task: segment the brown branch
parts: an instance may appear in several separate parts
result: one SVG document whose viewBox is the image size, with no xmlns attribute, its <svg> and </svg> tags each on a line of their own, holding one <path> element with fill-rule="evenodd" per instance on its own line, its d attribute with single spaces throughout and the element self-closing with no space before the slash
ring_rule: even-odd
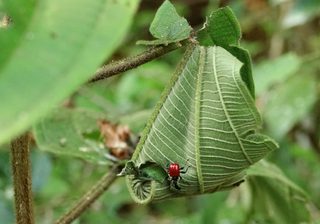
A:
<svg viewBox="0 0 320 224">
<path fill-rule="evenodd" d="M 11 142 L 11 160 L 13 176 L 14 192 L 15 201 L 16 219 L 16 224 L 34 224 L 32 191 L 31 186 L 32 186 L 31 179 L 31 172 L 29 156 L 29 146 L 30 138 L 28 133 L 26 133 L 18 137 Z"/>
<path fill-rule="evenodd" d="M 116 179 L 117 178 L 117 174 L 120 172 L 123 167 L 123 165 L 115 165 L 112 169 L 97 182 L 85 195 L 81 197 L 77 203 L 65 214 L 59 219 L 54 223 L 59 224 L 68 224 L 75 220 L 77 218 L 95 201 L 103 194 Z"/>
<path fill-rule="evenodd" d="M 89 82 L 90 83 L 111 77 L 112 76 L 126 71 L 137 67 L 152 60 L 170 52 L 184 45 L 184 42 L 180 43 L 172 43 L 166 46 L 160 45 L 162 46 L 157 46 L 149 49 L 135 56 L 123 59 L 119 61 L 112 62 L 109 64 L 105 65 L 99 69 L 97 71 L 94 76 Z"/>
</svg>

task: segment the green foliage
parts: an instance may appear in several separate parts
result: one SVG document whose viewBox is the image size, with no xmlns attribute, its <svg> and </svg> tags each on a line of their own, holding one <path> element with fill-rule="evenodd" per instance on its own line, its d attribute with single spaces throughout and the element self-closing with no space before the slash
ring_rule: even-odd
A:
<svg viewBox="0 0 320 224">
<path fill-rule="evenodd" d="M 6 202 L 7 201 L 3 199 L 1 195 L 0 197 L 0 216 L 3 223 L 13 223 L 14 221 L 13 212 L 11 208 L 10 208 Z"/>
<path fill-rule="evenodd" d="M 189 37 L 192 29 L 185 18 L 181 17 L 177 14 L 176 10 L 169 0 L 165 0 L 158 10 L 151 24 L 150 29 L 150 33 L 158 40 L 148 41 L 139 41 L 138 44 L 154 45 L 158 45 L 163 44 L 168 45 L 169 43 L 176 42 L 186 39 Z"/>
<path fill-rule="evenodd" d="M 292 75 L 298 71 L 301 65 L 301 61 L 295 54 L 289 53 L 281 56 L 277 58 L 263 62 L 257 65 L 254 69 L 254 76 L 256 91 L 258 95 L 259 95 L 267 91 L 271 87 L 284 81 L 291 75 Z"/>
<path fill-rule="evenodd" d="M 255 98 L 255 91 L 254 84 L 252 76 L 252 67 L 251 58 L 249 52 L 241 47 L 239 42 L 241 37 L 241 31 L 240 26 L 233 12 L 229 7 L 225 7 L 217 10 L 212 13 L 207 20 L 204 26 L 198 33 L 198 37 L 200 45 L 206 46 L 210 46 L 217 45 L 223 47 L 236 57 L 240 61 L 243 63 L 240 72 L 242 80 L 246 83 L 252 97 Z"/>
<path fill-rule="evenodd" d="M 263 214 L 264 219 L 268 220 L 272 223 L 293 223 L 310 222 L 310 213 L 307 208 L 308 204 L 308 199 L 305 192 L 285 176 L 279 168 L 265 161 L 261 161 L 248 169 L 247 175 L 248 175 L 247 179 L 249 183 L 249 187 L 252 195 L 253 196 L 251 201 L 250 208 L 252 212 L 251 216 L 255 216 Z"/>
<path fill-rule="evenodd" d="M 210 39 L 202 40 L 212 45 L 216 45 L 221 46 L 226 48 L 230 45 L 239 45 L 239 41 L 241 37 L 241 31 L 240 26 L 233 12 L 229 7 L 225 7 L 217 10 L 212 13 L 207 20 L 204 28 L 200 32 L 200 37 L 199 41 L 202 42 L 201 35 L 204 35 Z"/>
<path fill-rule="evenodd" d="M 98 164 L 107 164 L 109 160 L 104 156 L 108 155 L 107 150 L 100 138 L 100 133 L 98 127 L 97 120 L 104 118 L 101 116 L 89 111 L 66 109 L 60 108 L 44 119 L 43 119 L 34 127 L 33 132 L 38 145 L 41 150 L 52 152 L 58 154 L 72 156 L 85 159 Z"/>
<path fill-rule="evenodd" d="M 181 56 L 181 51 L 176 51 L 124 74 L 80 89 L 70 99 L 73 109 L 56 108 L 61 113 L 54 112 L 46 115 L 48 111 L 77 89 L 115 48 L 124 35 L 117 34 L 127 30 L 127 26 L 136 2 L 124 0 L 62 2 L 32 1 L 21 2 L 15 0 L 0 2 L 0 98 L 1 102 L 0 135 L 0 142 L 7 141 L 12 137 L 11 125 L 4 126 L 6 120 L 19 123 L 17 112 L 26 113 L 30 124 L 37 120 L 36 115 L 29 117 L 31 110 L 45 118 L 33 129 L 47 135 L 32 151 L 32 171 L 37 223 L 52 223 L 106 172 L 106 166 L 96 166 L 97 161 L 107 162 L 103 153 L 106 149 L 92 155 L 92 151 L 72 154 L 77 148 L 58 146 L 59 139 L 73 139 L 76 146 L 92 147 L 87 140 L 100 144 L 101 140 L 97 131 L 96 120 L 101 117 L 130 126 L 136 136 L 143 128 L 169 77 L 175 64 Z M 141 206 L 133 202 L 127 189 L 124 179 L 119 178 L 89 210 L 84 213 L 75 223 L 128 223 L 254 223 L 319 223 L 320 211 L 320 180 L 319 145 L 320 133 L 319 110 L 319 51 L 320 41 L 318 33 L 319 0 L 297 0 L 288 8 L 285 1 L 243 1 L 235 0 L 228 3 L 241 24 L 242 33 L 241 48 L 249 49 L 254 66 L 254 75 L 257 98 L 256 103 L 263 116 L 263 131 L 280 141 L 280 149 L 273 152 L 268 158 L 271 164 L 257 163 L 247 170 L 246 181 L 231 191 L 218 192 L 192 197 L 182 197 Z M 113 60 L 143 51 L 144 46 L 135 46 L 134 41 L 148 38 L 147 31 L 159 1 L 144 1 L 137 13 L 130 31 L 125 37 L 127 43 L 114 53 Z M 0 144 L 0 216 L 3 223 L 13 223 L 14 218 L 9 150 L 9 144 Z M 197 11 L 209 12 L 218 7 L 218 2 L 210 0 L 208 7 L 197 1 L 181 1 L 177 4 L 194 27 L 202 27 Z M 240 45 L 229 45 L 222 41 L 223 47 L 244 63 L 240 71 L 242 79 L 254 97 L 251 76 L 242 76 L 250 73 L 251 66 L 250 57 L 247 52 L 236 50 Z M 203 46 L 211 46 L 213 42 L 207 31 L 209 22 L 213 28 L 233 28 L 214 21 L 221 20 L 228 22 L 228 14 L 220 13 L 227 9 L 219 9 L 220 17 L 207 22 L 206 28 L 195 34 Z M 7 12 L 15 22 L 7 28 L 2 28 L 1 19 Z M 235 32 L 222 39 L 235 43 L 239 35 Z M 17 72 L 8 84 L 9 75 L 4 73 L 9 68 Z M 25 64 L 33 66 L 37 60 L 38 72 L 32 73 Z M 119 5 L 119 11 L 112 7 L 107 14 L 102 13 L 108 5 Z M 40 89 L 41 94 L 34 98 L 34 89 Z M 48 121 L 62 118 L 56 125 Z M 52 153 L 40 152 L 50 147 Z M 39 128 L 39 124 L 45 124 L 46 130 Z M 33 78 L 41 75 L 37 83 Z M 86 159 L 82 160 L 73 159 L 72 156 Z M 50 33 L 53 24 L 56 32 Z M 85 52 L 81 44 L 88 46 Z M 76 67 L 72 77 L 68 75 Z M 44 109 L 38 110 L 40 102 Z M 222 35 L 214 31 L 211 35 Z M 281 169 L 276 168 L 272 163 L 277 164 Z M 155 43 L 162 41 L 156 37 Z M 51 78 L 46 84 L 42 81 Z M 59 83 L 53 80 L 61 78 Z M 63 69 L 58 64 L 66 65 Z M 184 160 L 182 166 L 189 162 Z M 88 128 L 94 131 L 87 133 Z"/>
<path fill-rule="evenodd" d="M 316 96 L 316 83 L 314 77 L 311 75 L 304 74 L 304 75 L 295 76 L 289 79 L 280 86 L 270 93 L 270 99 L 265 107 L 264 113 L 264 117 L 268 125 L 269 132 L 271 133 L 274 138 L 280 139 L 291 129 L 296 122 L 300 120 L 308 114 L 317 99 Z"/>
<path fill-rule="evenodd" d="M 7 142 L 11 138 L 29 127 L 33 123 L 68 96 L 91 77 L 96 69 L 115 49 L 120 43 L 128 28 L 139 0 L 109 1 L 104 0 L 96 1 L 85 0 L 79 1 L 72 0 L 66 1 L 59 1 L 41 1 L 40 5 L 36 7 L 32 1 L 22 8 L 19 6 L 21 1 L 6 1 L 4 8 L 5 12 L 12 16 L 13 24 L 5 30 L 1 30 L 0 44 L 3 48 L 1 55 L 0 66 L 0 99 L 1 103 L 0 120 L 0 144 Z"/>
<path fill-rule="evenodd" d="M 156 200 L 187 195 L 207 193 L 230 188 L 241 181 L 243 177 L 243 171 L 252 164 L 258 161 L 271 151 L 277 148 L 276 144 L 266 136 L 256 133 L 261 124 L 260 118 L 252 99 L 240 77 L 241 62 L 221 47 L 206 47 L 192 46 L 188 50 L 170 83 L 164 93 L 149 122 L 133 155 L 132 160 L 137 167 L 149 161 L 154 162 L 164 167 L 170 162 L 176 162 L 180 164 L 185 164 L 187 160 L 190 167 L 187 173 L 183 176 L 184 181 L 180 184 L 182 188 L 179 192 L 171 191 L 169 183 L 154 183 L 148 184 L 143 180 L 139 183 L 139 176 L 128 176 L 129 189 L 135 201 L 145 203 L 152 199 Z"/>
</svg>

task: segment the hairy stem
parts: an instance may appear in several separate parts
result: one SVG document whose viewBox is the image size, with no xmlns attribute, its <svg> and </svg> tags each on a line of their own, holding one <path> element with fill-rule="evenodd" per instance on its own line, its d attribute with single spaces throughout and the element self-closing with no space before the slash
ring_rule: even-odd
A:
<svg viewBox="0 0 320 224">
<path fill-rule="evenodd" d="M 112 169 L 97 182 L 87 193 L 82 196 L 76 204 L 65 214 L 59 219 L 54 223 L 58 224 L 68 224 L 75 220 L 77 218 L 95 201 L 103 194 L 116 179 L 118 174 L 123 167 L 123 165 L 115 165 Z"/>
<path fill-rule="evenodd" d="M 126 71 L 137 67 L 152 60 L 172 51 L 182 46 L 183 46 L 184 42 L 180 43 L 173 43 L 166 46 L 160 45 L 162 46 L 157 46 L 149 49 L 135 56 L 123 59 L 119 61 L 112 62 L 109 64 L 105 65 L 99 69 L 97 71 L 94 76 L 89 82 L 93 82 L 108 78 L 112 76 Z"/>
<path fill-rule="evenodd" d="M 29 147 L 30 137 L 28 133 L 26 133 L 18 137 L 11 142 L 11 160 L 13 176 L 14 192 L 15 203 L 16 217 L 16 224 L 34 224 L 33 208 L 32 189 L 31 172 L 29 156 Z"/>
</svg>

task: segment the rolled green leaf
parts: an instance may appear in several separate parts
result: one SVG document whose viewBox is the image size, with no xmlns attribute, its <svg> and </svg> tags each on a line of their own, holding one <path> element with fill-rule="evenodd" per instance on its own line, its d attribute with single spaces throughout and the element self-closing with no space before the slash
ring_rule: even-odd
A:
<svg viewBox="0 0 320 224">
<path fill-rule="evenodd" d="M 181 190 L 173 189 L 168 177 L 167 181 L 146 180 L 138 175 L 126 175 L 129 190 L 134 200 L 139 203 L 146 203 L 152 200 L 160 200 L 168 198 L 208 193 L 229 189 L 239 185 L 243 180 L 246 168 L 263 158 L 267 153 L 277 148 L 276 143 L 266 136 L 257 133 L 257 129 L 261 126 L 261 120 L 254 103 L 253 99 L 241 78 L 240 71 L 242 64 L 239 60 L 223 48 L 218 46 L 208 47 L 192 45 L 187 50 L 171 81 L 163 95 L 144 131 L 130 163 L 134 164 L 137 169 L 143 164 L 156 163 L 165 170 L 169 163 L 177 163 L 181 166 L 189 166 L 188 170 L 178 182 Z"/>
</svg>

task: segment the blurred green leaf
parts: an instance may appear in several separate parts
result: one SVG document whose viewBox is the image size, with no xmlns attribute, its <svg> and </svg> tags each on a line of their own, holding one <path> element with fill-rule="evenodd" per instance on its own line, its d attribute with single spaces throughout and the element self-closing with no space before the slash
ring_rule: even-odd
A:
<svg viewBox="0 0 320 224">
<path fill-rule="evenodd" d="M 41 196 L 46 199 L 50 199 L 54 198 L 58 196 L 67 194 L 72 187 L 70 187 L 67 181 L 63 177 L 55 175 L 50 175 L 47 183 L 41 190 Z"/>
<path fill-rule="evenodd" d="M 47 182 L 51 173 L 52 164 L 48 154 L 42 152 L 38 150 L 33 150 L 31 159 L 32 163 L 32 191 L 35 193 L 40 192 L 42 188 Z"/>
<path fill-rule="evenodd" d="M 286 177 L 279 168 L 272 164 L 265 161 L 261 161 L 249 168 L 247 172 L 247 179 L 252 193 L 251 214 L 249 216 L 257 215 L 257 214 L 261 215 L 272 223 L 303 223 L 301 222 L 310 223 L 310 213 L 307 207 L 309 200 L 305 192 L 293 182 Z"/>
<path fill-rule="evenodd" d="M 169 80 L 171 75 L 172 69 L 166 64 L 162 62 L 154 62 L 143 65 L 142 67 L 135 70 L 128 71 L 125 76 L 122 76 L 119 82 L 115 91 L 115 100 L 118 104 L 116 106 L 121 108 L 122 113 L 130 112 L 147 108 L 152 108 L 160 97 L 162 91 L 165 85 Z"/>
<path fill-rule="evenodd" d="M 223 213 L 222 210 L 225 210 L 226 203 L 225 202 L 227 198 L 227 192 L 217 192 L 214 194 L 210 195 L 206 195 L 200 196 L 199 200 L 200 200 L 201 204 L 199 212 L 201 215 L 201 223 L 209 223 L 214 224 L 219 223 L 218 218 L 219 214 Z"/>
<path fill-rule="evenodd" d="M 307 115 L 311 109 L 317 99 L 316 94 L 316 81 L 314 77 L 310 75 L 297 74 L 285 82 L 284 82 L 272 91 L 267 103 L 264 108 L 264 117 L 271 136 L 277 139 L 281 139 L 293 126 Z"/>
<path fill-rule="evenodd" d="M 170 3 L 171 2 L 167 0 L 163 2 L 163 3 L 157 11 L 154 19 L 151 24 L 150 29 L 150 33 L 158 40 L 148 41 L 138 41 L 137 44 L 153 45 L 157 45 L 164 44 L 166 45 L 173 42 L 177 42 L 185 39 L 189 37 L 192 29 L 188 23 L 186 19 L 178 15 L 174 6 Z"/>
<path fill-rule="evenodd" d="M 24 8 L 19 0 L 5 1 L 4 8 L 13 19 L 13 25 L 7 29 L 1 29 L 0 45 L 3 46 L 1 57 L 7 60 L 0 60 L 0 99 L 1 103 L 0 118 L 0 145 L 14 136 L 26 129 L 40 117 L 73 92 L 91 76 L 99 65 L 108 57 L 120 43 L 129 27 L 133 14 L 138 4 L 138 0 L 109 1 L 105 0 L 95 1 L 85 0 L 51 1 L 47 0 L 37 3 L 37 8 L 32 2 Z"/>
<path fill-rule="evenodd" d="M 146 124 L 146 122 L 151 115 L 152 113 L 152 109 L 146 109 L 148 110 L 143 110 L 127 114 L 128 115 L 121 116 L 120 120 L 119 120 L 121 124 L 124 124 L 129 126 L 130 130 L 132 130 L 133 133 L 139 133 L 142 131 Z"/>
<path fill-rule="evenodd" d="M 0 193 L 0 211 L 1 223 L 14 223 L 14 211 L 13 211 L 11 203 L 4 199 L 2 195 Z"/>
<path fill-rule="evenodd" d="M 254 67 L 254 76 L 256 91 L 258 95 L 259 95 L 266 91 L 273 85 L 284 81 L 291 75 L 297 72 L 301 65 L 301 61 L 299 57 L 292 53 L 289 53 L 282 55 L 277 58 L 270 60 L 265 61 L 261 63 Z"/>
<path fill-rule="evenodd" d="M 42 150 L 51 152 L 56 154 L 72 156 L 80 158 L 99 164 L 106 164 L 109 162 L 106 158 L 108 152 L 100 138 L 99 140 L 100 134 L 97 122 L 100 117 L 100 115 L 90 111 L 82 110 L 74 110 L 61 108 L 56 110 L 49 116 L 41 120 L 33 129 L 34 134 L 38 147 Z"/>
</svg>

